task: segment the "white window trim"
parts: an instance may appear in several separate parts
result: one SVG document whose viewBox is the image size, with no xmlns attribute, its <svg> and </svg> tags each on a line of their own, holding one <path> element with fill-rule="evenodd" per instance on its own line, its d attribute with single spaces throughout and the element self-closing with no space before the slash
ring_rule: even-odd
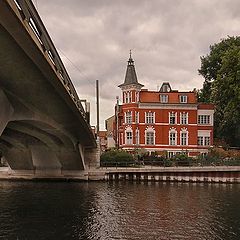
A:
<svg viewBox="0 0 240 240">
<path fill-rule="evenodd" d="M 201 115 L 210 115 L 210 124 L 207 125 L 209 126 L 213 126 L 214 118 L 213 113 L 214 115 L 214 110 L 198 109 L 197 113 L 198 111 L 198 116 Z M 197 122 L 198 124 L 198 120 L 197 118 Z M 200 125 L 202 125 L 201 123 Z"/>
<path fill-rule="evenodd" d="M 169 125 L 177 125 L 177 112 L 175 112 L 171 111 L 173 112 L 169 112 Z M 173 124 L 170 123 L 170 118 L 171 114 L 175 114 L 175 123 Z"/>
<path fill-rule="evenodd" d="M 171 128 L 169 131 L 169 146 L 177 146 L 177 141 L 178 143 L 177 138 L 177 130 L 175 128 Z M 175 144 L 173 145 L 171 144 L 170 137 L 171 133 L 175 133 Z"/>
<path fill-rule="evenodd" d="M 132 115 L 132 111 L 129 111 L 125 112 L 125 123 L 128 124 L 132 124 L 133 122 Z M 130 116 L 131 118 L 130 117 L 131 121 L 129 122 L 127 122 L 127 114 L 130 113 Z"/>
<path fill-rule="evenodd" d="M 197 118 L 198 125 L 211 125 L 212 124 L 211 121 L 211 115 L 207 114 L 202 114 L 198 115 L 198 120 Z M 203 120 L 203 116 L 208 117 L 209 118 L 209 122 L 205 123 L 206 122 L 200 121 L 199 122 L 199 118 L 200 116 L 200 120 Z"/>
<path fill-rule="evenodd" d="M 150 124 L 148 125 L 155 124 L 155 112 L 149 111 L 147 112 L 145 112 L 145 124 Z M 153 117 L 152 115 L 153 119 L 153 122 L 152 123 L 148 123 L 147 120 L 147 114 L 149 113 L 153 113 Z"/>
<path fill-rule="evenodd" d="M 122 102 L 127 103 L 131 103 L 132 101 L 132 91 L 126 91 L 124 92 L 123 93 L 123 99 L 124 101 Z"/>
<path fill-rule="evenodd" d="M 155 145 L 155 137 L 156 139 L 155 129 L 153 128 L 149 128 L 145 130 L 145 144 L 146 146 L 150 146 Z M 149 132 L 153 133 L 153 144 L 147 144 L 147 133 L 149 133 Z"/>
<path fill-rule="evenodd" d="M 125 145 L 132 145 L 133 143 L 133 132 L 131 128 L 127 128 L 125 131 Z M 128 144 L 127 133 L 131 133 L 131 142 L 129 143 Z"/>
<path fill-rule="evenodd" d="M 170 158 L 171 158 L 177 155 L 178 154 L 182 154 L 182 151 L 167 151 L 167 157 Z M 186 154 L 189 155 L 189 154 L 190 153 Z"/>
<path fill-rule="evenodd" d="M 138 124 L 139 122 L 139 112 L 135 111 L 135 123 Z"/>
<path fill-rule="evenodd" d="M 135 139 L 136 145 L 139 145 L 140 143 L 140 134 L 139 129 L 136 129 L 135 135 Z"/>
<path fill-rule="evenodd" d="M 169 98 L 167 94 L 160 94 L 160 102 L 163 103 L 168 103 L 168 98 Z"/>
<path fill-rule="evenodd" d="M 188 112 L 180 112 L 180 124 L 183 125 L 188 125 Z M 183 114 L 186 114 L 186 124 L 183 124 L 182 122 L 183 118 Z"/>
<path fill-rule="evenodd" d="M 207 146 L 207 147 L 211 146 L 211 139 L 210 135 L 198 135 L 197 140 L 197 145 L 200 146 Z M 201 136 L 202 140 L 202 144 L 199 144 L 199 141 L 198 141 Z M 210 139 L 209 140 L 209 144 L 206 144 L 206 138 Z"/>
<path fill-rule="evenodd" d="M 139 91 L 136 91 L 135 94 L 135 102 L 139 102 Z"/>
<path fill-rule="evenodd" d="M 126 103 L 129 103 L 129 92 L 127 90 L 126 95 Z"/>
<path fill-rule="evenodd" d="M 179 101 L 180 103 L 188 103 L 188 96 L 187 95 L 184 95 L 182 94 L 182 95 L 179 95 Z M 182 101 L 184 99 L 184 101 Z M 182 99 L 182 98 L 184 98 Z"/>
<path fill-rule="evenodd" d="M 181 129 L 180 134 L 180 145 L 183 146 L 188 146 L 189 132 L 188 133 L 187 129 Z M 183 145 L 182 142 L 182 133 L 186 133 L 186 145 Z"/>
</svg>

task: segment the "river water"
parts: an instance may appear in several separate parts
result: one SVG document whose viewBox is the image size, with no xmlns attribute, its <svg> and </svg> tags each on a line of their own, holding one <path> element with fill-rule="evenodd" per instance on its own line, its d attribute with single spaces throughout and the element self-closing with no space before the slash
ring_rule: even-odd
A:
<svg viewBox="0 0 240 240">
<path fill-rule="evenodd" d="M 15 182 L 1 181 L 0 186 L 0 239 L 27 239 L 31 240 L 44 239 L 83 239 L 106 240 L 110 239 L 131 240 L 139 239 L 148 240 L 166 239 L 215 240 L 219 239 L 228 240 L 240 240 L 240 185 L 222 184 L 162 183 L 104 182 Z"/>
</svg>

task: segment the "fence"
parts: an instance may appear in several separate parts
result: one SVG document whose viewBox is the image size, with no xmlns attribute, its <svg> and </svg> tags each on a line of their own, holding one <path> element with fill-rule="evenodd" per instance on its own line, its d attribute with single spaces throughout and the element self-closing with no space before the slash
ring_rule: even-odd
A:
<svg viewBox="0 0 240 240">
<path fill-rule="evenodd" d="M 240 166 L 240 158 L 215 158 L 209 159 L 205 158 L 199 159 L 194 159 L 190 158 L 182 160 L 176 159 L 166 159 L 160 158 L 158 159 L 146 159 L 134 161 L 101 161 L 101 167 L 117 167 L 115 168 L 122 167 L 139 167 L 139 168 L 144 166 L 157 167 L 184 167 L 182 166 L 189 167 L 210 166 L 214 167 L 215 166 Z"/>
</svg>

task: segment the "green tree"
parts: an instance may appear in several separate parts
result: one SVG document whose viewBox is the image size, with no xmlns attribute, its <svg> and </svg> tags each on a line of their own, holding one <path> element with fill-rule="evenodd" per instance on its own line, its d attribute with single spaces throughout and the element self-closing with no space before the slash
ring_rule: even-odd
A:
<svg viewBox="0 0 240 240">
<path fill-rule="evenodd" d="M 216 107 L 215 112 L 215 119 L 214 123 L 215 127 L 215 136 L 226 141 L 229 145 L 236 146 L 240 146 L 240 37 L 229 37 L 224 39 L 219 43 L 210 46 L 210 53 L 206 56 L 201 57 L 201 67 L 198 72 L 204 77 L 205 81 L 203 85 L 203 89 L 200 90 L 199 95 L 199 100 L 203 102 L 210 102 L 214 103 Z"/>
</svg>

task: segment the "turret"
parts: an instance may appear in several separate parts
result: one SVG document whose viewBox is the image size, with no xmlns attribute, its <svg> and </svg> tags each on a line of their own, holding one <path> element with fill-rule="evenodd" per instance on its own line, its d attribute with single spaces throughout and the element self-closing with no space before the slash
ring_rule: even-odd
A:
<svg viewBox="0 0 240 240">
<path fill-rule="evenodd" d="M 138 83 L 137 77 L 135 69 L 134 62 L 132 58 L 131 49 L 130 52 L 130 56 L 128 62 L 124 83 L 118 86 L 119 87 L 121 88 L 123 94 L 122 95 L 123 99 L 122 100 L 123 104 L 135 103 L 139 102 L 139 93 L 141 89 L 144 85 Z"/>
</svg>

